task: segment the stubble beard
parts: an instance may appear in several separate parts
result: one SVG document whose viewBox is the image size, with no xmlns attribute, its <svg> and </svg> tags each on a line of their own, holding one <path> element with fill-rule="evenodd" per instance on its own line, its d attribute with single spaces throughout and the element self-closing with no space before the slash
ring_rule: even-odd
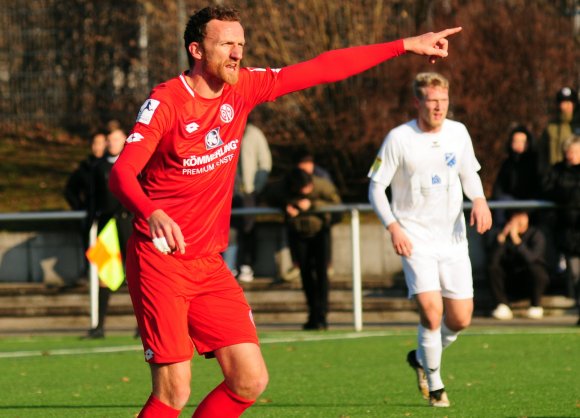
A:
<svg viewBox="0 0 580 418">
<path fill-rule="evenodd" d="M 234 85 L 238 82 L 239 76 L 239 68 L 238 66 L 234 72 L 230 71 L 226 69 L 222 68 L 220 72 L 221 73 L 221 77 L 224 82 L 230 85 Z"/>
<path fill-rule="evenodd" d="M 202 61 L 203 72 L 211 77 L 215 83 L 225 83 L 230 85 L 234 85 L 238 82 L 239 76 L 239 62 L 235 71 L 231 71 L 227 70 L 224 64 L 213 65 L 207 61 Z"/>
</svg>

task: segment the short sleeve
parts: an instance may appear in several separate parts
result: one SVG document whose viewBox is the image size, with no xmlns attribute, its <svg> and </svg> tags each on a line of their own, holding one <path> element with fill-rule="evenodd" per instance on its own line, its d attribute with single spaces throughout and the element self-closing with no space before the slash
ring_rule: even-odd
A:
<svg viewBox="0 0 580 418">
<path fill-rule="evenodd" d="M 391 132 L 384 140 L 370 169 L 368 175 L 369 178 L 378 183 L 387 186 L 391 183 L 393 177 L 400 163 L 400 151 Z"/>
</svg>

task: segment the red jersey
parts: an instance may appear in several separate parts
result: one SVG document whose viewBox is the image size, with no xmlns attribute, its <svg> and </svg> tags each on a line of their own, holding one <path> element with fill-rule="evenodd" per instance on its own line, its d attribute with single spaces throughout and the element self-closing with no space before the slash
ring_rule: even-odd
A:
<svg viewBox="0 0 580 418">
<path fill-rule="evenodd" d="M 134 227 L 136 232 L 150 238 L 147 219 L 155 209 L 163 209 L 180 227 L 186 243 L 186 253 L 180 257 L 195 259 L 225 251 L 228 242 L 233 188 L 240 146 L 248 114 L 257 105 L 291 92 L 323 83 L 337 81 L 365 70 L 383 61 L 404 53 L 403 41 L 350 48 L 326 52 L 312 60 L 279 69 L 240 68 L 239 81 L 234 85 L 225 84 L 221 97 L 208 99 L 198 96 L 188 85 L 183 74 L 156 87 L 140 109 L 135 126 L 126 141 L 125 147 L 111 173 L 110 186 L 124 206 L 135 213 Z"/>
</svg>

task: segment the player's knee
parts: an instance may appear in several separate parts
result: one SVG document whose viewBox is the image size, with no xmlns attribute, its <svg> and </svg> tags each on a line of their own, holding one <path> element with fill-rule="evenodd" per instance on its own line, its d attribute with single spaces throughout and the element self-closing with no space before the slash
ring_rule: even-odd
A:
<svg viewBox="0 0 580 418">
<path fill-rule="evenodd" d="M 261 374 L 255 381 L 253 385 L 253 390 L 255 394 L 254 398 L 256 398 L 260 396 L 265 390 L 267 386 L 269 381 L 269 377 L 267 372 Z"/>
<path fill-rule="evenodd" d="M 189 399 L 190 395 L 190 389 L 189 385 L 173 385 L 170 390 L 164 392 L 157 395 L 158 398 L 164 403 L 175 409 L 181 410 L 185 407 Z"/>
<path fill-rule="evenodd" d="M 170 377 L 167 375 L 163 375 L 158 379 L 154 381 L 154 394 L 163 402 L 176 409 L 183 409 L 189 400 L 191 390 L 190 387 L 190 374 L 186 372 L 182 374 L 174 374 Z"/>
<path fill-rule="evenodd" d="M 243 398 L 253 400 L 259 397 L 263 393 L 267 386 L 269 379 L 267 371 L 265 370 L 260 372 L 248 374 L 239 377 L 232 381 L 228 381 L 228 385 L 233 392 Z"/>
<path fill-rule="evenodd" d="M 453 331 L 458 332 L 463 330 L 468 327 L 471 323 L 471 317 L 469 316 L 467 317 L 455 318 L 451 319 L 447 319 L 446 322 L 447 327 Z"/>
<path fill-rule="evenodd" d="M 173 396 L 172 403 L 175 409 L 183 409 L 186 405 L 189 399 L 191 390 L 189 385 L 181 385 L 175 389 Z"/>
<path fill-rule="evenodd" d="M 440 314 L 436 312 L 432 312 L 421 316 L 421 324 L 424 328 L 434 331 L 432 330 L 437 330 L 441 325 L 441 314 Z"/>
<path fill-rule="evenodd" d="M 429 330 L 433 331 L 437 330 L 440 326 L 440 320 L 434 319 L 431 320 L 427 318 L 427 319 L 421 321 L 421 325 L 425 328 Z"/>
</svg>

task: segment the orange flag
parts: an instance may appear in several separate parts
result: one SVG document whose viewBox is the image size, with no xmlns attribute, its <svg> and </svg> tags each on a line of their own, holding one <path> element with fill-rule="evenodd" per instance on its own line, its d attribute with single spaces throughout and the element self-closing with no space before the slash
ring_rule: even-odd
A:
<svg viewBox="0 0 580 418">
<path fill-rule="evenodd" d="M 123 282 L 125 277 L 121 254 L 119 244 L 118 233 L 115 219 L 112 217 L 98 235 L 96 243 L 85 252 L 88 260 L 97 267 L 99 279 L 103 282 L 113 291 L 117 290 Z"/>
</svg>

